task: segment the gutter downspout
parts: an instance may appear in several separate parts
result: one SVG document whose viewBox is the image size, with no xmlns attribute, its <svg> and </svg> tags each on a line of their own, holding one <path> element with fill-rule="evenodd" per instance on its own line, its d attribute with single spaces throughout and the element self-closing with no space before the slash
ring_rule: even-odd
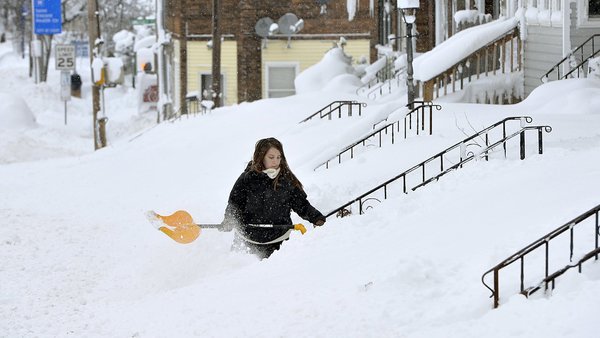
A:
<svg viewBox="0 0 600 338">
<path fill-rule="evenodd" d="M 570 54 L 571 50 L 570 35 L 571 31 L 570 26 L 571 22 L 570 21 L 570 11 L 571 13 L 570 6 L 571 0 L 561 0 L 562 12 L 562 50 L 563 58 Z M 570 62 L 563 62 L 562 69 L 563 75 L 570 71 Z"/>
<path fill-rule="evenodd" d="M 156 72 L 158 78 L 159 96 L 157 104 L 158 116 L 160 122 L 161 116 L 163 120 L 170 118 L 167 115 L 166 106 L 171 103 L 168 82 L 168 72 L 165 51 L 165 46 L 170 43 L 170 38 L 166 33 L 164 23 L 164 12 L 165 8 L 164 4 L 164 0 L 156 0 L 156 8 L 158 12 L 156 16 L 157 36 L 157 47 L 156 51 L 157 55 L 157 68 Z"/>
</svg>

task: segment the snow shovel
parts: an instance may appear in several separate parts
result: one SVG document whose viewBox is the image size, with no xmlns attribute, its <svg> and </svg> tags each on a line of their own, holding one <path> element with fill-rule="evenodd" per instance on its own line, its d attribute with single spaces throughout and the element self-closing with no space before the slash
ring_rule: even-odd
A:
<svg viewBox="0 0 600 338">
<path fill-rule="evenodd" d="M 220 229 L 224 226 L 221 224 L 198 224 L 194 223 L 192 216 L 187 212 L 183 210 L 179 210 L 170 215 L 164 216 L 152 211 L 148 211 L 146 215 L 151 224 L 174 240 L 179 243 L 186 244 L 193 242 L 200 234 L 202 228 L 211 228 Z M 307 231 L 303 224 L 281 225 L 259 224 L 257 225 L 250 225 L 250 226 L 274 228 L 282 228 L 287 230 L 291 229 L 299 231 L 303 234 Z"/>
</svg>

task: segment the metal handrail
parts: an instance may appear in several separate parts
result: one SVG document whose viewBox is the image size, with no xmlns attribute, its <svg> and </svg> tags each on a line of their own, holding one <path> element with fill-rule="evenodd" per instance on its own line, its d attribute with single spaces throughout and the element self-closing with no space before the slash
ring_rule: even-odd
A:
<svg viewBox="0 0 600 338">
<path fill-rule="evenodd" d="M 577 266 L 579 267 L 579 272 L 581 272 L 581 264 L 594 256 L 597 261 L 600 254 L 599 238 L 600 234 L 599 216 L 600 210 L 600 205 L 598 205 L 535 241 L 487 271 L 482 275 L 481 280 L 485 287 L 493 293 L 490 297 L 494 299 L 494 308 L 499 307 L 499 271 L 518 260 L 521 262 L 520 281 L 520 289 L 522 294 L 529 296 L 541 288 L 544 283 L 547 290 L 549 283 L 554 289 L 555 279 L 570 269 Z M 570 231 L 570 262 L 573 262 L 574 236 L 573 228 L 577 225 L 595 214 L 595 249 L 587 253 L 575 264 L 568 264 L 563 268 L 549 275 L 549 242 L 566 231 Z M 524 286 L 524 256 L 545 245 L 545 277 L 539 284 L 526 288 Z M 493 289 L 485 282 L 485 277 L 492 272 L 494 273 L 494 284 Z"/>
<path fill-rule="evenodd" d="M 328 170 L 330 161 L 338 157 L 338 164 L 342 162 L 342 157 L 345 153 L 350 152 L 350 158 L 354 159 L 354 148 L 361 145 L 366 147 L 366 141 L 374 136 L 379 136 L 379 147 L 382 147 L 382 137 L 383 133 L 387 134 L 389 129 L 391 129 L 391 143 L 395 144 L 395 128 L 398 133 L 400 130 L 400 120 L 386 124 L 361 139 L 345 147 L 336 155 L 328 159 L 324 162 L 318 165 L 314 170 L 316 170 L 324 165 Z M 433 102 L 418 101 L 414 101 L 413 104 L 421 104 L 414 108 L 404 116 L 404 139 L 407 139 L 407 129 L 412 129 L 413 125 L 413 115 L 416 115 L 416 134 L 419 135 L 419 129 L 425 130 L 425 108 L 429 108 L 429 135 L 432 135 L 432 112 L 433 108 L 440 110 L 443 108 L 439 105 L 431 103 Z M 388 115 L 395 113 L 398 110 L 410 105 L 406 105 L 395 109 Z M 419 122 L 419 115 L 421 115 L 421 123 Z"/>
<path fill-rule="evenodd" d="M 506 136 L 502 139 L 486 147 L 480 154 L 485 154 L 486 161 L 489 151 L 502 144 L 504 147 L 505 156 L 506 154 L 506 141 L 519 135 L 521 139 L 520 144 L 520 158 L 521 160 L 525 159 L 525 130 L 538 130 L 538 150 L 539 154 L 543 154 L 542 137 L 542 131 L 551 132 L 552 128 L 549 126 L 527 126 L 510 135 Z M 469 157 L 463 159 L 458 163 L 446 169 L 441 171 L 441 173 L 424 181 L 420 184 L 412 188 L 413 191 L 433 181 L 437 180 L 442 176 L 460 167 L 466 163 L 476 158 L 479 154 L 471 153 Z"/>
<path fill-rule="evenodd" d="M 514 27 L 504 33 L 497 38 L 446 69 L 438 74 L 425 81 L 420 81 L 419 87 L 422 87 L 423 94 L 422 97 L 426 100 L 433 101 L 435 91 L 436 97 L 440 97 L 440 89 L 444 90 L 443 95 L 447 95 L 448 90 L 456 91 L 456 85 L 459 85 L 459 90 L 463 89 L 465 80 L 472 81 L 472 77 L 479 79 L 481 75 L 488 76 L 489 71 L 496 75 L 497 71 L 512 73 L 514 69 L 518 70 L 522 69 L 521 46 L 520 36 L 518 27 Z M 501 53 L 506 55 L 515 53 L 513 43 L 513 39 L 517 41 L 516 51 L 517 57 L 511 57 L 509 62 L 504 58 L 498 59 L 497 53 L 499 48 Z M 506 50 L 506 43 L 511 42 L 510 52 Z M 514 63 L 516 60 L 516 68 Z"/>
<path fill-rule="evenodd" d="M 466 163 L 482 155 L 487 161 L 489 152 L 501 144 L 504 150 L 504 156 L 507 156 L 506 141 L 520 134 L 520 147 L 521 159 L 525 159 L 525 138 L 524 133 L 528 130 L 538 130 L 538 150 L 539 154 L 543 154 L 542 139 L 542 131 L 551 132 L 552 128 L 549 126 L 522 126 L 519 131 L 507 136 L 506 133 L 506 122 L 516 120 L 522 123 L 532 123 L 532 118 L 527 116 L 509 117 L 502 120 L 459 142 L 392 178 L 354 199 L 333 210 L 326 215 L 327 218 L 334 214 L 341 215 L 349 214 L 347 207 L 357 202 L 359 203 L 359 214 L 363 214 L 363 199 L 373 193 L 383 189 L 384 199 L 387 199 L 387 186 L 401 178 L 403 179 L 403 192 L 407 194 L 406 178 L 408 174 L 421 169 L 422 177 L 422 183 L 412 188 L 413 191 L 435 180 L 451 171 L 461 167 Z M 466 148 L 474 138 L 485 136 L 486 147 L 478 154 L 472 152 L 467 153 Z M 446 169 L 444 167 L 444 155 L 460 147 L 460 159 L 458 163 Z M 426 180 L 425 165 L 437 159 L 440 159 L 440 174 Z M 489 141 L 488 132 L 501 125 L 503 138 L 499 141 L 489 145 Z"/>
<path fill-rule="evenodd" d="M 392 84 L 395 79 L 396 83 L 396 86 L 400 86 L 401 80 L 401 76 L 402 72 L 399 71 L 393 74 L 395 75 L 383 81 L 378 83 L 380 86 L 375 86 L 367 93 L 366 97 L 373 100 L 377 99 L 377 93 L 381 96 L 385 95 L 384 90 L 387 85 L 387 94 L 392 94 Z"/>
<path fill-rule="evenodd" d="M 596 50 L 595 38 L 600 36 L 600 34 L 594 34 L 566 56 L 550 69 L 550 70 L 540 77 L 540 81 L 544 82 L 548 79 L 550 74 L 556 70 L 557 76 L 557 80 L 565 79 L 569 76 L 577 69 L 579 76 L 579 69 L 592 58 L 599 54 L 600 54 L 600 48 Z M 573 56 L 579 51 L 581 51 L 581 57 L 582 61 L 572 69 L 561 77 L 560 72 L 561 65 L 566 62 L 570 62 L 572 56 Z M 584 58 L 584 49 L 591 40 L 591 54 L 586 58 Z"/>
<path fill-rule="evenodd" d="M 395 77 L 394 66 L 393 62 L 389 62 L 391 61 L 389 56 L 383 56 L 386 60 L 386 65 L 379 70 L 376 74 L 374 78 L 369 81 L 356 89 L 355 94 L 359 95 L 366 90 L 371 88 L 373 86 L 384 83 L 388 80 Z"/>
<path fill-rule="evenodd" d="M 332 119 L 331 114 L 336 111 L 338 112 L 338 116 L 340 119 L 342 113 L 341 108 L 344 106 L 348 106 L 348 116 L 352 116 L 353 111 L 352 106 L 358 106 L 358 113 L 360 117 L 362 113 L 362 107 L 366 107 L 368 104 L 355 101 L 346 100 L 344 101 L 334 101 L 328 105 L 311 115 L 299 122 L 302 123 L 307 121 L 318 115 L 321 119 L 327 116 L 330 120 Z M 332 107 L 336 104 L 339 104 L 335 107 Z M 328 108 L 329 110 L 325 112 Z"/>
</svg>

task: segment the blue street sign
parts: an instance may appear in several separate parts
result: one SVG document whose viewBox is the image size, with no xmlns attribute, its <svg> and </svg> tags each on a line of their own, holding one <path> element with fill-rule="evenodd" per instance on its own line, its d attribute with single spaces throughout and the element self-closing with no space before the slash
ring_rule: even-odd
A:
<svg viewBox="0 0 600 338">
<path fill-rule="evenodd" d="M 87 57 L 89 56 L 88 52 L 89 46 L 89 42 L 84 40 L 76 40 L 71 42 L 74 44 L 76 48 L 76 56 L 79 57 Z"/>
<path fill-rule="evenodd" d="M 33 16 L 34 30 L 35 34 L 58 34 L 62 31 L 61 8 L 61 0 L 33 0 L 33 10 L 34 14 Z"/>
</svg>

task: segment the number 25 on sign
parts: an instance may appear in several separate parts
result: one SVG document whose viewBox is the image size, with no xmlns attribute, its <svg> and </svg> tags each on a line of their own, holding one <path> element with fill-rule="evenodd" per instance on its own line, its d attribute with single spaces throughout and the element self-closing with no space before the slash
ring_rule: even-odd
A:
<svg viewBox="0 0 600 338">
<path fill-rule="evenodd" d="M 56 51 L 55 57 L 56 61 L 56 70 L 75 70 L 75 45 L 56 45 L 55 51 Z"/>
</svg>

